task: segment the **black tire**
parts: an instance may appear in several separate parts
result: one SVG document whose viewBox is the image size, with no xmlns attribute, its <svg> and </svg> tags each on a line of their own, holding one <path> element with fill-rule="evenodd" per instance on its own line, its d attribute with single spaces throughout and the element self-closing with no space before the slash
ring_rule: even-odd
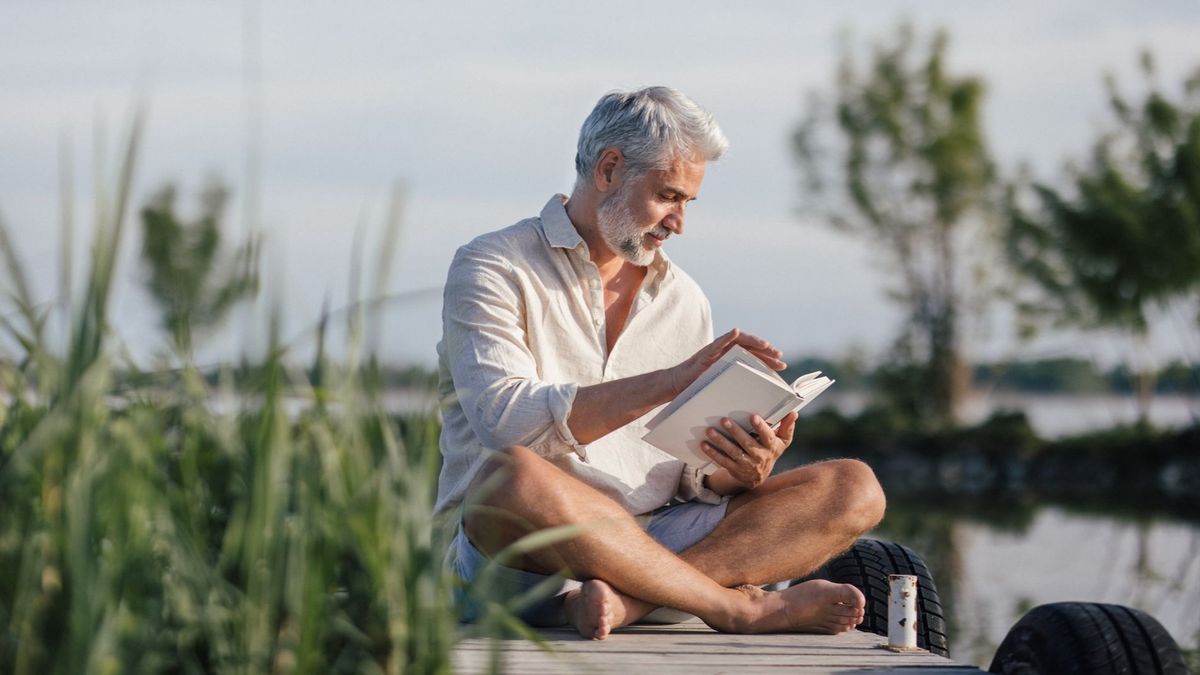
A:
<svg viewBox="0 0 1200 675">
<path fill-rule="evenodd" d="M 989 672 L 1008 675 L 1112 675 L 1119 673 L 1133 675 L 1188 675 L 1189 671 L 1175 641 L 1156 619 L 1141 611 L 1118 605 L 1082 602 L 1064 602 L 1038 606 L 1031 610 L 1012 627 L 999 647 L 989 668 Z"/>
<path fill-rule="evenodd" d="M 859 539 L 850 550 L 832 559 L 806 579 L 824 579 L 835 582 L 852 584 L 862 591 L 867 601 L 864 621 L 857 629 L 881 635 L 888 635 L 887 619 L 889 595 L 888 574 L 916 575 L 918 580 L 917 629 L 918 646 L 940 656 L 949 656 L 947 633 L 943 609 L 933 578 L 922 558 L 912 550 L 900 544 L 871 539 Z"/>
</svg>

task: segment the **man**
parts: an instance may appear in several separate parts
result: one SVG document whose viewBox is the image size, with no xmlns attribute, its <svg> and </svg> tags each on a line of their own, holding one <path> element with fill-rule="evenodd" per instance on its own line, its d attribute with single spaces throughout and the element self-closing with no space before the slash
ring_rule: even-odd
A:
<svg viewBox="0 0 1200 675">
<path fill-rule="evenodd" d="M 556 573 L 569 578 L 551 598 L 525 610 L 521 616 L 534 625 L 572 624 L 583 636 L 598 639 L 662 606 L 695 614 L 717 630 L 737 632 L 800 631 L 840 633 L 862 621 L 865 599 L 853 586 L 814 580 L 772 593 L 758 586 L 806 575 L 882 519 L 883 494 L 869 467 L 851 460 L 825 462 L 770 476 L 776 460 L 792 440 L 795 413 L 773 430 L 756 417 L 754 435 L 730 423 L 709 431 L 705 451 L 721 468 L 710 477 L 641 441 L 649 413 L 672 399 L 735 343 L 777 370 L 785 368 L 780 352 L 763 339 L 734 329 L 713 341 L 709 304 L 697 285 L 661 251 L 669 237 L 683 234 L 686 208 L 697 197 L 707 163 L 721 157 L 728 143 L 710 115 L 677 90 L 653 87 L 603 96 L 582 126 L 576 159 L 577 182 L 569 198 L 556 194 L 537 217 L 480 237 L 458 250 L 450 269 L 444 299 L 442 342 L 438 345 L 444 413 L 438 511 L 462 507 L 460 526 L 448 553 L 448 564 L 465 580 L 477 577 L 493 557 L 530 532 L 566 525 L 580 526 L 577 534 L 516 557 L 506 553 L 487 574 L 518 589 L 553 586 Z M 752 260 L 724 260 L 716 264 L 753 274 Z"/>
</svg>

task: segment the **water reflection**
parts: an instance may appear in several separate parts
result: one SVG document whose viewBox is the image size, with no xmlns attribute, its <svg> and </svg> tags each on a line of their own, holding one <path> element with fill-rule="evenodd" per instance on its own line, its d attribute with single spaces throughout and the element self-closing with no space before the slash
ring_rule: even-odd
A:
<svg viewBox="0 0 1200 675">
<path fill-rule="evenodd" d="M 1144 610 L 1159 620 L 1185 650 L 1200 647 L 1200 524 L 1148 514 L 1113 513 L 1062 506 L 1034 504 L 1028 497 L 994 495 L 986 499 L 960 500 L 903 498 L 890 500 L 888 516 L 874 534 L 906 544 L 923 555 L 935 578 L 946 609 L 953 658 L 986 667 L 1007 630 L 1032 606 L 1049 602 L 1077 600 L 1118 603 Z"/>
</svg>

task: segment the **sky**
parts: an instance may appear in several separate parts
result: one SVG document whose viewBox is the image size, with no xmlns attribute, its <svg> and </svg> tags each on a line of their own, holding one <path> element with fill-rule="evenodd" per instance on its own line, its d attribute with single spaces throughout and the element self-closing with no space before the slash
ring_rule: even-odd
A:
<svg viewBox="0 0 1200 675">
<path fill-rule="evenodd" d="M 840 35 L 848 35 L 858 54 L 908 18 L 922 34 L 938 26 L 949 30 L 951 72 L 980 75 L 988 85 L 983 121 L 996 159 L 1007 173 L 1023 162 L 1049 179 L 1068 158 L 1081 156 L 1106 121 L 1102 74 L 1110 71 L 1135 92 L 1137 53 L 1148 46 L 1158 58 L 1160 82 L 1170 91 L 1200 62 L 1200 6 L 1193 2 L 1120 3 L 804 2 L 765 1 L 750 3 L 685 2 L 639 3 L 235 3 L 6 3 L 0 23 L 0 210 L 32 275 L 39 300 L 54 301 L 60 254 L 60 173 L 66 168 L 73 190 L 76 258 L 82 257 L 91 227 L 96 186 L 110 181 L 131 111 L 141 105 L 147 119 L 134 182 L 135 207 L 168 182 L 178 185 L 185 214 L 207 179 L 218 177 L 235 191 L 227 235 L 263 231 L 266 286 L 258 307 L 239 312 L 229 329 L 209 340 L 202 357 L 217 360 L 262 344 L 269 307 L 279 307 L 284 333 L 300 356 L 313 346 L 308 334 L 327 298 L 333 308 L 348 302 L 356 240 L 371 262 L 382 238 L 390 194 L 398 185 L 404 195 L 401 239 L 387 293 L 411 293 L 408 300 L 389 304 L 372 342 L 389 362 L 432 365 L 440 329 L 440 286 L 454 250 L 475 236 L 535 214 L 553 193 L 570 191 L 578 126 L 602 93 L 660 83 L 681 89 L 713 113 L 732 143 L 728 156 L 710 166 L 684 235 L 670 240 L 667 251 L 709 293 L 718 332 L 735 326 L 763 335 L 792 355 L 880 354 L 895 332 L 901 314 L 885 295 L 892 280 L 881 252 L 824 226 L 801 208 L 800 177 L 787 143 L 810 91 L 831 91 Z M 978 358 L 1085 355 L 1107 362 L 1128 353 L 1128 343 L 1110 338 L 1051 333 L 1032 345 L 1017 344 L 1003 311 L 971 326 L 967 350 Z M 143 362 L 165 348 L 138 268 L 136 227 L 129 227 L 112 326 L 132 357 Z M 1200 357 L 1200 342 L 1178 311 L 1155 321 L 1154 355 Z"/>
</svg>

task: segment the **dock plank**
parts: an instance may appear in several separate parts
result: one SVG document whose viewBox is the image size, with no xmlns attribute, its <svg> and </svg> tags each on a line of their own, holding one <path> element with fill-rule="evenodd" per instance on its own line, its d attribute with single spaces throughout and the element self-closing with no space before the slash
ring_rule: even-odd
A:
<svg viewBox="0 0 1200 675">
<path fill-rule="evenodd" d="M 774 673 L 789 672 L 810 675 L 841 673 L 902 673 L 906 675 L 950 675 L 983 672 L 979 670 L 927 652 L 893 653 L 880 647 L 887 641 L 880 636 L 856 631 L 837 636 L 786 634 L 756 635 L 734 635 L 715 632 L 697 620 L 670 626 L 638 626 L 621 629 L 604 641 L 584 640 L 568 629 L 542 631 L 551 652 L 528 640 L 499 640 L 504 672 L 535 675 L 555 673 L 584 673 L 628 675 L 645 672 L 691 675 L 723 673 Z M 456 673 L 488 673 L 493 651 L 492 642 L 482 639 L 464 639 L 456 646 L 454 662 Z"/>
</svg>

